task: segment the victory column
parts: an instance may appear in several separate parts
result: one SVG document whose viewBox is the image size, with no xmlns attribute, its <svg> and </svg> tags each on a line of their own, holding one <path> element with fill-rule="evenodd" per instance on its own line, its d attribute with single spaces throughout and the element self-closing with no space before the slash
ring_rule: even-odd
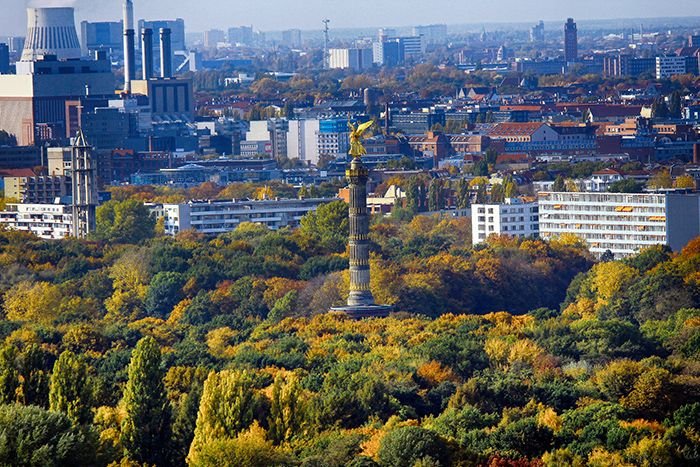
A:
<svg viewBox="0 0 700 467">
<path fill-rule="evenodd" d="M 343 312 L 356 319 L 375 317 L 386 317 L 392 310 L 391 306 L 375 304 L 370 288 L 369 221 L 370 220 L 367 205 L 367 184 L 369 173 L 361 158 L 367 153 L 362 143 L 366 133 L 374 124 L 373 120 L 357 126 L 350 124 L 350 154 L 353 158 L 346 172 L 346 177 L 349 184 L 349 213 L 350 291 L 347 306 L 343 307 L 333 307 L 332 311 Z"/>
</svg>

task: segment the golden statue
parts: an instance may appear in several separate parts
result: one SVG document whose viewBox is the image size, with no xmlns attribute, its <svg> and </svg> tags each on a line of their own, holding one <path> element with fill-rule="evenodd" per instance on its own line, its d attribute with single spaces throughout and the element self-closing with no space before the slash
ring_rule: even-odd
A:
<svg viewBox="0 0 700 467">
<path fill-rule="evenodd" d="M 367 154 L 366 150 L 363 144 L 363 140 L 367 138 L 369 135 L 365 136 L 365 134 L 375 123 L 374 119 L 359 125 L 355 125 L 351 123 L 347 123 L 350 129 L 350 149 L 349 154 L 354 157 L 361 157 Z"/>
</svg>

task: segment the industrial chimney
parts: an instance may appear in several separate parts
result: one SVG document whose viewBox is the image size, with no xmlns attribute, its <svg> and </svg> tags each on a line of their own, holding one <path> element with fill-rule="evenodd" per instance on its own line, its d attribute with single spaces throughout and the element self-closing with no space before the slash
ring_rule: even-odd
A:
<svg viewBox="0 0 700 467">
<path fill-rule="evenodd" d="M 142 47 L 142 76 L 143 80 L 148 80 L 153 77 L 153 30 L 148 28 L 142 30 L 141 49 Z"/>
<path fill-rule="evenodd" d="M 135 79 L 135 35 L 133 23 L 133 4 L 132 0 L 125 0 L 123 9 L 124 33 L 124 89 L 127 93 L 131 91 L 131 81 Z"/>
<path fill-rule="evenodd" d="M 81 50 L 75 25 L 74 8 L 27 8 L 28 23 L 27 36 L 21 59 L 20 61 L 31 62 L 49 55 L 54 56 L 59 60 L 76 59 L 81 58 Z"/>
<path fill-rule="evenodd" d="M 171 34 L 171 28 L 161 28 L 160 31 L 161 74 L 161 78 L 172 78 L 172 57 Z"/>
</svg>

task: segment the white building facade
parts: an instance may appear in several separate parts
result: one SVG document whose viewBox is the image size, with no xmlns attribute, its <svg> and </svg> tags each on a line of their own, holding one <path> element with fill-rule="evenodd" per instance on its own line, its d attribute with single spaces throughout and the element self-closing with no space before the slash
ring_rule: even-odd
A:
<svg viewBox="0 0 700 467">
<path fill-rule="evenodd" d="M 289 130 L 287 136 L 287 149 L 289 159 L 297 159 L 307 164 L 316 165 L 319 160 L 319 148 L 317 140 L 317 135 L 320 128 L 318 119 L 308 119 L 304 120 L 289 120 Z"/>
<path fill-rule="evenodd" d="M 471 205 L 472 225 L 472 244 L 476 245 L 484 242 L 492 235 L 506 235 L 516 237 L 539 237 L 539 224 L 538 203 L 527 203 L 518 198 L 510 198 L 501 204 L 475 204 Z"/>
<path fill-rule="evenodd" d="M 216 200 L 196 201 L 180 204 L 164 204 L 162 209 L 166 234 L 173 235 L 186 230 L 194 230 L 203 234 L 215 235 L 235 230 L 241 223 L 248 222 L 263 225 L 272 230 L 277 230 L 287 227 L 298 227 L 303 216 L 310 212 L 316 210 L 320 205 L 336 200 L 327 198 L 317 199 L 296 199 L 253 201 L 249 200 Z"/>
<path fill-rule="evenodd" d="M 687 73 L 686 61 L 686 57 L 665 56 L 667 57 L 656 57 L 656 79 L 665 79 L 677 75 L 681 75 Z"/>
<path fill-rule="evenodd" d="M 42 239 L 51 240 L 63 239 L 68 237 L 73 236 L 72 206 L 64 204 L 8 204 L 5 210 L 0 212 L 0 225 L 12 230 L 16 230 L 30 232 Z"/>
<path fill-rule="evenodd" d="M 644 248 L 656 245 L 667 245 L 677 251 L 681 249 L 692 239 L 700 234 L 700 194 L 652 193 L 631 194 L 619 193 L 574 193 L 544 192 L 539 194 L 540 220 L 540 236 L 545 239 L 550 239 L 566 234 L 573 234 L 585 240 L 593 254 L 600 256 L 608 250 L 614 254 L 616 258 L 634 255 Z"/>
</svg>

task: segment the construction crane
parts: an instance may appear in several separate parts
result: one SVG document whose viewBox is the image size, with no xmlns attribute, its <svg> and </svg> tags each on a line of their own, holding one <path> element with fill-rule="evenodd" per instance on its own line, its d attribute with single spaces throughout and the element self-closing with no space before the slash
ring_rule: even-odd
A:
<svg viewBox="0 0 700 467">
<path fill-rule="evenodd" d="M 329 29 L 330 19 L 323 19 L 324 29 L 324 52 L 323 65 L 324 69 L 330 69 L 329 43 L 330 42 L 329 35 Z"/>
</svg>

